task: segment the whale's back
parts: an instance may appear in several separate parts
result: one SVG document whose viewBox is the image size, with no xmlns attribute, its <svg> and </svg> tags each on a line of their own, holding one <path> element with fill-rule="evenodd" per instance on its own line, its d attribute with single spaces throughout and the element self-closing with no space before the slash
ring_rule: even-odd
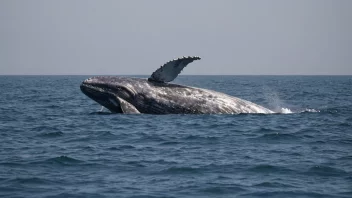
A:
<svg viewBox="0 0 352 198">
<path fill-rule="evenodd" d="M 227 114 L 250 113 L 273 113 L 272 111 L 254 103 L 222 93 L 210 90 L 174 84 L 159 83 L 146 81 L 144 85 L 143 89 L 139 90 L 140 94 L 136 105 L 142 113 L 144 112 L 160 114 L 178 113 L 183 114 L 187 114 L 191 113 L 198 114 Z"/>
</svg>

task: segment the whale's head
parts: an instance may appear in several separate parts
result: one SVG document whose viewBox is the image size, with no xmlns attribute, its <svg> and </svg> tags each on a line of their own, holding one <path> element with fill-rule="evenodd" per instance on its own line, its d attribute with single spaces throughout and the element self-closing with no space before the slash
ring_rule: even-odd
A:
<svg viewBox="0 0 352 198">
<path fill-rule="evenodd" d="M 130 83 L 127 78 L 119 77 L 98 76 L 100 77 L 95 77 L 89 78 L 83 81 L 80 86 L 81 91 L 90 98 L 108 109 L 112 112 L 117 113 L 122 113 L 121 104 L 121 99 L 130 103 L 134 101 L 136 94 L 135 90 L 130 86 Z"/>
</svg>

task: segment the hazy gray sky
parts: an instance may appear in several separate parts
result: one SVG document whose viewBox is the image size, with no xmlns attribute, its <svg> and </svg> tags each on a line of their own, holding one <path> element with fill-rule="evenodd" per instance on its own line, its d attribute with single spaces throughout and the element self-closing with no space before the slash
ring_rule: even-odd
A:
<svg viewBox="0 0 352 198">
<path fill-rule="evenodd" d="M 184 70 L 182 74 L 352 74 L 352 0 L 184 0 L 63 0 L 0 0 L 0 74 L 109 74 L 113 75 L 136 74 L 150 74 L 166 61 L 181 56 L 201 56 L 202 60 L 194 62 Z"/>
</svg>

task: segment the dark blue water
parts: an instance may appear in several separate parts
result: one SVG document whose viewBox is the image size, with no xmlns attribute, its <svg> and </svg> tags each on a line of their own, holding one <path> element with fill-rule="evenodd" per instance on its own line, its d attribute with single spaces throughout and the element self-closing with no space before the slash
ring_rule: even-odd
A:
<svg viewBox="0 0 352 198">
<path fill-rule="evenodd" d="M 122 115 L 99 112 L 101 107 L 80 92 L 79 85 L 87 76 L 0 76 L 0 195 L 7 197 L 330 197 L 352 197 L 352 76 L 182 76 L 177 79 L 176 83 L 211 89 L 227 93 L 284 113 L 267 115 L 244 114 L 240 115 Z"/>
</svg>

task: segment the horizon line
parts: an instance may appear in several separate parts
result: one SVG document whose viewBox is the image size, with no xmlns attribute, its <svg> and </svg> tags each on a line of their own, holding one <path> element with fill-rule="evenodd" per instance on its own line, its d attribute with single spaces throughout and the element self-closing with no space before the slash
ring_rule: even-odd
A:
<svg viewBox="0 0 352 198">
<path fill-rule="evenodd" d="M 352 74 L 181 74 L 177 76 L 352 76 Z M 0 76 L 150 76 L 150 74 L 0 74 Z"/>
</svg>

